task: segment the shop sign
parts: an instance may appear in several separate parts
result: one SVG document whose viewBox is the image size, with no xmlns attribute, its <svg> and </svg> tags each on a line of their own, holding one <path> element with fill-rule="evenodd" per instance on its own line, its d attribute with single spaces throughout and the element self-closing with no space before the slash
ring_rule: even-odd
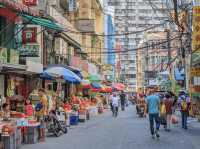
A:
<svg viewBox="0 0 200 149">
<path fill-rule="evenodd" d="M 19 51 L 18 50 L 10 49 L 9 62 L 9 63 L 14 64 L 19 64 Z"/>
<path fill-rule="evenodd" d="M 38 11 L 34 9 L 30 8 L 22 3 L 16 2 L 16 0 L 0 0 L 0 4 L 1 2 L 4 6 L 5 5 L 11 9 L 15 9 L 16 11 L 23 12 L 36 16 L 40 15 L 39 14 L 39 11 Z"/>
<path fill-rule="evenodd" d="M 191 68 L 190 73 L 190 75 L 191 77 L 196 76 L 200 76 L 200 68 L 193 68 L 195 67 Z"/>
<path fill-rule="evenodd" d="M 0 63 L 7 63 L 7 56 L 8 58 L 7 53 L 7 49 L 5 48 L 1 48 L 0 46 Z"/>
<path fill-rule="evenodd" d="M 198 49 L 199 52 L 200 50 L 200 6 L 197 6 L 193 7 L 193 26 L 192 41 L 192 50 L 195 51 Z"/>
<path fill-rule="evenodd" d="M 192 86 L 192 90 L 191 88 L 192 93 L 199 92 L 200 92 L 200 86 Z"/>
<path fill-rule="evenodd" d="M 22 35 L 22 42 L 23 44 L 30 43 L 36 43 L 37 39 L 37 27 L 28 27 L 24 29 L 23 28 Z"/>
<path fill-rule="evenodd" d="M 19 50 L 20 54 L 20 56 L 25 57 L 39 57 L 40 56 L 39 53 L 40 49 L 40 45 L 38 44 L 27 44 L 23 45 Z"/>
<path fill-rule="evenodd" d="M 23 4 L 29 6 L 37 6 L 37 4 L 38 0 L 23 0 Z"/>
</svg>

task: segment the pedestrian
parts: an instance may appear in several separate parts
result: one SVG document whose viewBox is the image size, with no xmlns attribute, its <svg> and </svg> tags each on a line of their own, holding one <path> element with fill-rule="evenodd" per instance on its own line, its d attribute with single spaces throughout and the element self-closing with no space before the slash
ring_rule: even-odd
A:
<svg viewBox="0 0 200 149">
<path fill-rule="evenodd" d="M 126 100 L 126 96 L 124 92 L 125 91 L 121 91 L 120 98 L 121 106 L 121 110 L 124 111 L 125 109 Z"/>
<path fill-rule="evenodd" d="M 113 114 L 113 112 L 112 99 L 113 94 L 110 94 L 109 96 L 109 100 L 110 108 Z"/>
<path fill-rule="evenodd" d="M 171 119 L 173 111 L 173 106 L 174 100 L 173 102 L 172 98 L 170 94 L 166 94 L 165 97 L 165 102 L 166 112 L 167 122 L 167 126 L 166 130 L 169 131 L 170 131 Z"/>
<path fill-rule="evenodd" d="M 146 96 L 147 107 L 149 115 L 150 129 L 153 140 L 155 137 L 155 135 L 158 139 L 160 137 L 159 132 L 158 134 L 159 130 L 159 110 L 160 100 L 158 96 L 154 94 L 154 93 L 153 89 L 150 89 L 147 98 Z M 155 129 L 154 123 L 155 121 L 156 127 L 156 131 Z"/>
<path fill-rule="evenodd" d="M 181 104 L 180 102 L 181 110 L 182 124 L 182 128 L 187 130 L 188 129 L 187 124 L 187 119 L 189 115 L 190 103 L 190 101 L 188 97 L 185 96 L 187 95 L 182 95 L 180 99 L 181 99 Z"/>
<path fill-rule="evenodd" d="M 119 98 L 115 92 L 112 97 L 112 102 L 113 112 L 113 116 L 116 117 L 118 116 L 118 112 L 119 102 Z"/>
<path fill-rule="evenodd" d="M 161 100 L 160 103 L 160 115 L 159 120 L 160 118 L 160 124 L 164 126 L 165 130 L 167 129 L 167 119 L 166 106 L 164 100 Z"/>
<path fill-rule="evenodd" d="M 35 108 L 36 108 L 36 114 L 38 122 L 40 122 L 39 135 L 39 141 L 44 142 L 45 140 L 45 116 L 47 116 L 48 112 L 48 101 L 46 96 L 45 91 L 44 89 L 40 89 L 39 88 L 38 93 L 40 100 L 37 104 Z"/>
</svg>

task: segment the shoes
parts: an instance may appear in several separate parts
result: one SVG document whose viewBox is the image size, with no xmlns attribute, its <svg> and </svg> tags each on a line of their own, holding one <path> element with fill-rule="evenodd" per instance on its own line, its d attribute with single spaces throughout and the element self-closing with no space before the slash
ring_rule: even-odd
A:
<svg viewBox="0 0 200 149">
<path fill-rule="evenodd" d="M 157 138 L 160 138 L 160 136 L 157 130 L 155 133 Z"/>
<path fill-rule="evenodd" d="M 152 139 L 155 139 L 155 134 L 153 134 L 152 137 Z"/>
</svg>

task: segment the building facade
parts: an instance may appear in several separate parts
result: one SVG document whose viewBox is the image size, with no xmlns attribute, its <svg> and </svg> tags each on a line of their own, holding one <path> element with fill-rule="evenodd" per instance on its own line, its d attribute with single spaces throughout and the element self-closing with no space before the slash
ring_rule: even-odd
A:
<svg viewBox="0 0 200 149">
<path fill-rule="evenodd" d="M 140 41 L 139 47 L 146 47 L 145 49 L 137 50 L 137 91 L 145 90 L 144 89 L 144 87 L 150 85 L 159 84 L 158 79 L 159 74 L 165 74 L 169 76 L 174 71 L 173 68 L 174 62 L 176 62 L 176 57 L 179 52 L 180 47 L 179 40 L 178 38 L 175 38 L 177 36 L 178 37 L 177 32 L 170 32 L 166 30 L 167 31 L 161 32 L 147 32 L 144 37 L 144 39 Z M 172 41 L 173 36 L 174 38 L 173 40 Z"/>
<path fill-rule="evenodd" d="M 133 49 L 137 48 L 140 41 L 143 38 L 144 32 L 143 30 L 149 27 L 156 26 L 154 25 L 162 24 L 163 22 L 166 18 L 164 11 L 164 5 L 162 1 L 160 0 L 153 1 L 153 3 L 162 11 L 158 11 L 153 8 L 147 1 L 143 0 L 131 1 L 133 0 L 109 0 L 109 5 L 111 5 L 115 6 L 115 26 L 116 34 L 122 34 L 120 37 L 120 35 L 116 37 L 121 43 L 122 47 L 121 62 L 122 69 L 121 67 L 121 79 L 126 83 L 134 90 L 136 89 L 136 51 Z M 155 31 L 163 30 L 164 25 L 158 25 L 160 26 L 152 29 Z M 133 33 L 135 32 L 139 32 L 137 33 Z M 129 34 L 124 34 L 127 33 Z"/>
</svg>

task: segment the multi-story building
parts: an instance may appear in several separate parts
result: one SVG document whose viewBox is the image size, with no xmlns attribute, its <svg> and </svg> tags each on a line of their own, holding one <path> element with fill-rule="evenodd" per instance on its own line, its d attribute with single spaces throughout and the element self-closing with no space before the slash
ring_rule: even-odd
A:
<svg viewBox="0 0 200 149">
<path fill-rule="evenodd" d="M 166 19 L 166 13 L 163 13 L 165 9 L 162 0 L 154 0 L 153 2 L 156 6 L 156 8 L 150 5 L 147 1 L 143 0 L 139 0 L 135 1 L 131 0 L 109 0 L 109 4 L 115 6 L 115 26 L 116 34 L 125 34 L 120 36 L 120 35 L 115 38 L 121 41 L 121 42 L 123 53 L 121 57 L 122 73 L 121 71 L 122 76 L 122 80 L 126 82 L 132 89 L 133 90 L 135 90 L 136 84 L 136 51 L 133 49 L 137 48 L 140 41 L 143 37 L 144 31 L 141 31 L 149 27 L 155 26 L 156 25 L 161 24 L 164 22 L 162 21 Z M 156 31 L 163 30 L 163 25 L 159 25 L 159 27 L 156 27 L 152 30 Z"/>
<path fill-rule="evenodd" d="M 75 27 L 80 31 L 78 32 L 83 32 L 82 35 L 82 46 L 85 51 L 85 53 L 87 53 L 89 59 L 96 63 L 96 64 L 100 66 L 102 62 L 103 57 L 100 52 L 103 52 L 104 46 L 104 40 L 103 36 L 104 30 L 104 16 L 103 12 L 102 1 L 98 0 L 77 0 L 76 3 L 77 9 L 74 11 L 69 11 L 69 19 L 71 23 L 75 25 Z"/>
<path fill-rule="evenodd" d="M 144 37 L 141 41 L 139 45 L 139 47 L 146 47 L 146 48 L 139 50 L 137 50 L 137 91 L 143 90 L 145 85 L 151 85 L 151 83 L 156 83 L 157 75 L 157 74 L 161 73 L 166 73 L 172 71 L 172 65 L 171 63 L 173 59 L 173 62 L 178 53 L 180 47 L 179 42 L 178 36 L 176 32 L 170 32 L 167 30 L 163 32 L 147 32 Z"/>
</svg>

